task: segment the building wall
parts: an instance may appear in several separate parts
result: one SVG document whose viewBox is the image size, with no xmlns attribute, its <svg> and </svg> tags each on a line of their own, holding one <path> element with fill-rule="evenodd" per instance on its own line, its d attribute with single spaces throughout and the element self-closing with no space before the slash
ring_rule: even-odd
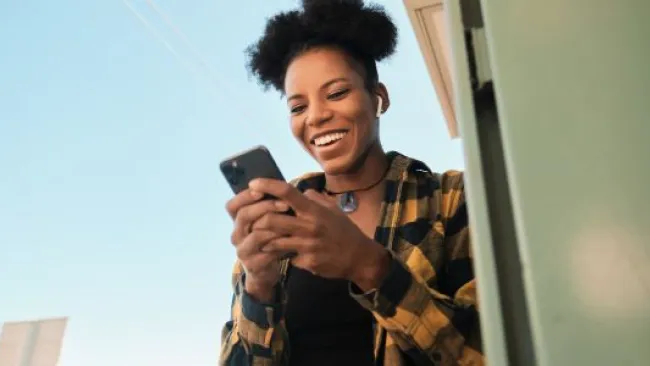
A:
<svg viewBox="0 0 650 366">
<path fill-rule="evenodd" d="M 4 323 L 0 337 L 0 366 L 56 366 L 58 362 L 65 330 L 67 323 L 67 318 L 59 318 L 35 321 L 15 322 Z"/>
</svg>

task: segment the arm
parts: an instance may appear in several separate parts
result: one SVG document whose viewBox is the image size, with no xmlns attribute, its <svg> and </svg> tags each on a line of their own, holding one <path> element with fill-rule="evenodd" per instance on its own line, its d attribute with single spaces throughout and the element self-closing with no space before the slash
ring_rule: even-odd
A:
<svg viewBox="0 0 650 366">
<path fill-rule="evenodd" d="M 390 337 L 386 347 L 396 346 L 418 365 L 449 365 L 466 364 L 483 365 L 483 359 L 480 349 L 475 281 L 472 266 L 469 233 L 461 173 L 451 172 L 443 177 L 439 193 L 430 201 L 439 203 L 439 212 L 442 218 L 430 218 L 433 225 L 425 239 L 415 246 L 407 258 L 401 258 L 391 252 L 384 271 L 383 277 L 376 289 L 363 293 L 361 289 L 353 285 L 352 294 L 362 305 L 373 313 L 379 325 L 386 329 Z"/>
<path fill-rule="evenodd" d="M 241 265 L 237 261 L 233 273 L 233 283 L 234 293 L 231 308 L 231 320 L 226 323 L 222 331 L 222 341 L 219 365 L 223 366 L 282 365 L 286 363 L 287 357 L 286 352 L 287 337 L 282 323 L 284 307 L 281 300 L 283 293 L 279 284 L 277 287 L 275 301 L 269 304 L 261 304 L 255 300 L 244 291 L 245 276 Z"/>
</svg>

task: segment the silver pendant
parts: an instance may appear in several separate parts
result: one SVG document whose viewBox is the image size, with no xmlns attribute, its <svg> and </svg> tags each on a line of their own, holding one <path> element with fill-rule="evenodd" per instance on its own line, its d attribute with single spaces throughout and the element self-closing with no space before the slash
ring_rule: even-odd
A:
<svg viewBox="0 0 650 366">
<path fill-rule="evenodd" d="M 347 192 L 340 195 L 338 201 L 338 205 L 341 210 L 346 213 L 351 213 L 355 211 L 358 207 L 357 201 L 355 197 L 353 192 Z"/>
</svg>

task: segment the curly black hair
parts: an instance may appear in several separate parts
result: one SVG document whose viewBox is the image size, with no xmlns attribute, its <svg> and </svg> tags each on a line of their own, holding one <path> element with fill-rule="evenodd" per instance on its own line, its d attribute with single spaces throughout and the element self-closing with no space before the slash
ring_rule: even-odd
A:
<svg viewBox="0 0 650 366">
<path fill-rule="evenodd" d="M 283 94 L 285 74 L 291 60 L 303 52 L 315 47 L 331 46 L 341 49 L 364 66 L 366 87 L 372 89 L 378 82 L 376 63 L 392 55 L 397 45 L 397 29 L 384 8 L 378 5 L 364 5 L 364 0 L 302 0 L 302 9 L 279 13 L 268 20 L 264 33 L 258 41 L 247 48 L 248 68 L 265 90 L 272 87 Z"/>
</svg>

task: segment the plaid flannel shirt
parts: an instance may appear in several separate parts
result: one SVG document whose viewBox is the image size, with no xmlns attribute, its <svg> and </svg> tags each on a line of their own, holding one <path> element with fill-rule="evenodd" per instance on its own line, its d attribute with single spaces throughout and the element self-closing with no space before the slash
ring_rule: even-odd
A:
<svg viewBox="0 0 650 366">
<path fill-rule="evenodd" d="M 476 291 L 462 173 L 457 171 L 448 171 L 443 174 L 432 173 L 424 163 L 391 151 L 391 164 L 386 179 L 386 195 L 381 207 L 380 221 L 374 239 L 386 247 L 392 258 L 388 275 L 378 288 L 367 293 L 360 293 L 357 287 L 350 283 L 350 295 L 374 315 L 375 323 L 375 358 L 377 366 L 436 365 L 484 365 L 479 328 Z M 282 282 L 276 286 L 278 302 L 271 304 L 259 304 L 245 293 L 243 268 L 236 262 L 232 278 L 234 291 L 230 321 L 223 327 L 220 365 L 263 366 L 286 365 L 291 354 L 283 319 L 284 300 Z M 309 174 L 291 182 L 300 187 L 302 183 L 319 175 Z M 283 266 L 285 274 L 289 263 L 285 262 Z"/>
</svg>

